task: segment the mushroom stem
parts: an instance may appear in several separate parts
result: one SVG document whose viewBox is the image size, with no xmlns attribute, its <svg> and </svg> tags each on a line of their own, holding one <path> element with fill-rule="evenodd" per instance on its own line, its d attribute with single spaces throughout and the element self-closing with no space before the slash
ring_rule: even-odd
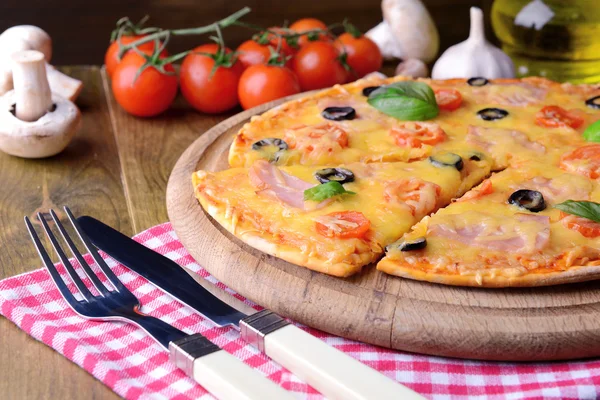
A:
<svg viewBox="0 0 600 400">
<path fill-rule="evenodd" d="M 47 77 L 45 60 L 44 56 L 40 51 L 29 50 L 16 53 L 12 56 L 13 66 L 12 70 L 13 74 L 13 82 L 15 94 L 15 114 L 18 119 L 29 122 L 36 121 L 47 113 L 52 108 L 52 96 Z"/>
</svg>

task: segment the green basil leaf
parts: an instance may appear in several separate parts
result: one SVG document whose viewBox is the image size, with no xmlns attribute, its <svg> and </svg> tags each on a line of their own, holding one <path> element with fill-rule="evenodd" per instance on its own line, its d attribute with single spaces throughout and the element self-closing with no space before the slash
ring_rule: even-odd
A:
<svg viewBox="0 0 600 400">
<path fill-rule="evenodd" d="M 587 201 L 578 201 L 568 200 L 564 202 L 556 205 L 555 204 L 555 208 L 567 213 L 585 218 L 600 223 L 600 204 L 598 203 Z"/>
<path fill-rule="evenodd" d="M 343 185 L 336 181 L 329 181 L 329 182 L 315 186 L 311 188 L 304 191 L 304 200 L 308 200 L 315 201 L 319 202 L 337 195 L 348 194 L 354 195 L 356 193 L 346 190 Z"/>
<path fill-rule="evenodd" d="M 587 127 L 583 134 L 583 136 L 586 141 L 595 142 L 600 142 L 600 120 L 595 122 Z"/>
<path fill-rule="evenodd" d="M 401 120 L 426 120 L 434 118 L 439 114 L 439 109 L 432 88 L 423 82 L 407 81 L 403 81 L 380 87 L 372 92 L 369 96 L 367 101 L 373 107 L 386 114 Z"/>
</svg>

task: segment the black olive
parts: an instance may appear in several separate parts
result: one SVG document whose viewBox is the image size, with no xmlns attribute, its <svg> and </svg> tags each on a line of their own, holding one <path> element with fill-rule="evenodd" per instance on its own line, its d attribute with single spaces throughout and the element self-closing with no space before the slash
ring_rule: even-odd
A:
<svg viewBox="0 0 600 400">
<path fill-rule="evenodd" d="M 356 116 L 356 112 L 354 108 L 350 107 L 327 107 L 322 111 L 321 115 L 326 119 L 334 121 L 349 120 L 353 120 Z"/>
<path fill-rule="evenodd" d="M 508 202 L 509 203 L 532 212 L 539 212 L 545 209 L 546 205 L 542 193 L 537 191 L 524 189 L 521 189 L 516 191 L 509 197 Z"/>
<path fill-rule="evenodd" d="M 470 160 L 475 161 L 480 161 L 485 158 L 483 155 L 483 154 L 476 152 L 478 153 L 472 153 L 472 154 L 469 158 Z"/>
<path fill-rule="evenodd" d="M 352 171 L 344 168 L 324 168 L 326 169 L 321 169 L 315 172 L 315 177 L 321 184 L 326 183 L 331 181 L 335 181 L 341 184 L 352 182 L 356 179 Z"/>
<path fill-rule="evenodd" d="M 600 109 L 600 95 L 599 95 L 586 100 L 585 104 L 589 107 L 596 109 Z"/>
<path fill-rule="evenodd" d="M 363 96 L 367 97 L 374 91 L 380 87 L 381 86 L 371 86 L 363 88 L 362 93 Z"/>
<path fill-rule="evenodd" d="M 486 108 L 477 112 L 478 116 L 484 120 L 489 121 L 491 121 L 506 118 L 504 117 L 508 116 L 509 112 L 505 110 L 497 108 Z"/>
<path fill-rule="evenodd" d="M 462 170 L 464 165 L 462 157 L 454 153 L 441 153 L 429 157 L 428 159 L 430 163 L 437 167 L 448 167 L 450 166 L 455 168 L 459 171 Z"/>
<path fill-rule="evenodd" d="M 288 149 L 288 145 L 284 140 L 277 138 L 267 138 L 260 140 L 252 144 L 252 149 L 255 150 L 260 150 L 264 147 L 270 146 L 274 146 L 278 148 L 279 151 L 284 151 Z"/>
<path fill-rule="evenodd" d="M 424 237 L 420 237 L 413 240 L 408 241 L 404 240 L 401 240 L 387 247 L 385 251 L 388 251 L 392 248 L 396 248 L 401 251 L 411 251 L 424 249 L 428 243 Z"/>
<path fill-rule="evenodd" d="M 474 77 L 467 80 L 467 83 L 471 86 L 473 86 L 478 87 L 487 85 L 489 82 L 489 80 L 483 77 Z"/>
</svg>

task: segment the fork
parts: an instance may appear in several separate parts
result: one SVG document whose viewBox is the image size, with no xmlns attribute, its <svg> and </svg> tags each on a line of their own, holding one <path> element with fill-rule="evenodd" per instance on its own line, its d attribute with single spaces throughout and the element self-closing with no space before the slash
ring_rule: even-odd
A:
<svg viewBox="0 0 600 400">
<path fill-rule="evenodd" d="M 94 295 L 88 288 L 78 274 L 66 255 L 43 215 L 39 212 L 37 216 L 56 253 L 82 298 L 79 301 L 69 289 L 54 265 L 28 217 L 24 218 L 26 226 L 37 251 L 62 296 L 75 312 L 85 319 L 107 321 L 120 321 L 133 324 L 145 331 L 170 353 L 170 359 L 198 383 L 219 399 L 245 399 L 249 400 L 276 399 L 293 399 L 291 394 L 238 359 L 218 347 L 200 334 L 189 335 L 159 319 L 140 312 L 140 302 L 122 283 L 104 261 L 83 231 L 68 207 L 64 207 L 67 216 L 85 247 L 111 284 L 112 289 L 104 285 L 81 254 L 54 211 L 50 209 L 50 214 L 63 239 L 98 293 Z"/>
</svg>

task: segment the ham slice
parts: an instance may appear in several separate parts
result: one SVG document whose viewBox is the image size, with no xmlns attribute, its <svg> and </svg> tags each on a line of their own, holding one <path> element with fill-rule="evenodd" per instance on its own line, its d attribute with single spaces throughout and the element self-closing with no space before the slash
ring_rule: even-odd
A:
<svg viewBox="0 0 600 400">
<path fill-rule="evenodd" d="M 493 85 L 474 89 L 473 93 L 476 97 L 478 104 L 487 103 L 522 107 L 538 103 L 546 98 L 547 89 L 522 82 L 517 83 L 508 83 L 510 84 L 494 83 Z"/>
<path fill-rule="evenodd" d="M 513 153 L 516 147 L 542 154 L 546 151 L 545 146 L 537 142 L 530 140 L 526 134 L 516 130 L 496 128 L 487 128 L 479 126 L 475 126 L 469 125 L 466 138 L 467 142 L 476 146 L 487 152 L 499 155 L 503 155 Z"/>
<path fill-rule="evenodd" d="M 577 176 L 562 176 L 552 179 L 541 176 L 537 176 L 531 179 L 512 186 L 514 190 L 523 189 L 535 190 L 541 192 L 546 202 L 550 204 L 557 204 L 569 199 L 576 200 L 590 200 L 590 194 L 593 189 L 592 183 L 588 180 Z"/>
<path fill-rule="evenodd" d="M 428 235 L 448 238 L 470 246 L 485 248 L 498 251 L 530 254 L 541 250 L 548 245 L 550 237 L 550 220 L 548 216 L 518 213 L 511 219 L 503 215 L 494 215 L 473 211 L 464 214 L 444 215 L 436 221 L 432 219 L 428 228 Z"/>
<path fill-rule="evenodd" d="M 284 172 L 272 164 L 264 160 L 258 160 L 252 166 L 249 171 L 249 178 L 252 184 L 258 189 L 257 194 L 275 198 L 290 206 L 301 209 L 305 209 L 304 198 L 304 191 L 316 185 L 314 185 Z"/>
</svg>

